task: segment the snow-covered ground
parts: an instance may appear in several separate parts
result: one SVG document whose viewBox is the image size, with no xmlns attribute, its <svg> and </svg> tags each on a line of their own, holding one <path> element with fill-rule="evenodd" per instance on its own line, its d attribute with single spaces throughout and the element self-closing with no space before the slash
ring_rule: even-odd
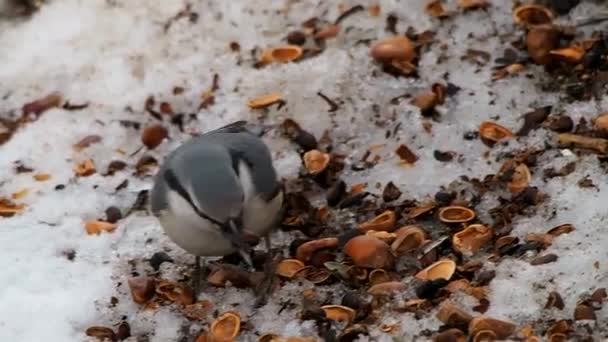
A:
<svg viewBox="0 0 608 342">
<path fill-rule="evenodd" d="M 368 181 L 370 191 L 378 193 L 391 180 L 410 198 L 424 200 L 463 175 L 480 178 L 497 172 L 502 162 L 494 162 L 499 153 L 553 142 L 552 133 L 542 129 L 491 150 L 477 139 L 463 140 L 464 133 L 476 131 L 481 121 L 492 120 L 515 131 L 522 125 L 521 115 L 535 108 L 552 104 L 554 113 L 565 112 L 577 122 L 579 117 L 592 118 L 608 109 L 607 100 L 568 103 L 557 93 L 542 92 L 537 85 L 546 75 L 540 67 L 529 65 L 521 74 L 492 82 L 492 61 L 481 67 L 461 58 L 471 48 L 490 52 L 494 60 L 520 32 L 513 24 L 510 1 L 494 0 L 488 10 L 460 13 L 442 24 L 424 13 L 424 0 L 374 0 L 381 8 L 379 17 L 365 10 L 344 19 L 342 32 L 318 56 L 298 62 L 255 69 L 251 51 L 283 43 L 285 35 L 313 16 L 332 22 L 341 10 L 366 1 L 241 1 L 51 0 L 30 18 L 0 19 L 0 117 L 20 116 L 22 105 L 56 91 L 73 104 L 89 104 L 82 110 L 49 109 L 37 120 L 22 127 L 0 150 L 0 198 L 28 188 L 28 194 L 15 201 L 27 205 L 23 213 L 0 220 L 0 341 L 85 341 L 84 331 L 91 325 L 111 326 L 126 316 L 134 338 L 146 336 L 152 341 L 178 341 L 184 336 L 194 336 L 203 325 L 191 324 L 169 307 L 145 312 L 130 299 L 126 282 L 134 268 L 145 274 L 144 260 L 159 251 L 166 251 L 176 262 L 161 265 L 162 276 L 175 279 L 194 259 L 171 244 L 153 217 L 139 211 L 119 221 L 116 231 L 95 236 L 85 234 L 84 221 L 105 218 L 105 208 L 115 206 L 126 212 L 140 191 L 151 187 L 151 177 L 135 177 L 133 166 L 145 152 L 160 160 L 189 136 L 171 125 L 170 138 L 152 151 L 140 151 L 140 131 L 122 125 L 120 120 L 131 120 L 145 125 L 157 122 L 143 108 L 148 96 L 170 103 L 174 112 L 197 114 L 186 126 L 186 132 L 202 132 L 242 118 L 273 125 L 291 117 L 319 139 L 328 129 L 336 152 L 347 155 L 347 162 L 357 162 L 371 145 L 386 144 L 374 153 L 383 157 L 375 168 L 362 172 L 345 172 L 348 185 Z M 533 184 L 550 197 L 533 216 L 515 220 L 512 233 L 522 238 L 529 232 L 544 232 L 561 223 L 572 223 L 577 230 L 559 238 L 545 251 L 560 256 L 556 262 L 536 267 L 516 258 L 494 265 L 497 274 L 490 287 L 488 315 L 516 322 L 521 327 L 549 314 L 543 309 L 549 292 L 558 291 L 564 299 L 566 309 L 549 313 L 556 318 L 570 318 L 580 296 L 608 284 L 608 232 L 605 228 L 608 193 L 604 170 L 597 158 L 554 150 L 543 155 L 533 170 Z M 315 336 L 314 324 L 297 320 L 295 309 L 276 314 L 288 297 L 298 302 L 302 287 L 290 282 L 254 315 L 251 306 L 253 296 L 249 290 L 215 289 L 205 295 L 221 313 L 237 306 L 252 328 L 241 335 L 244 341 L 255 340 L 255 333 L 273 332 L 289 336 Z M 391 36 L 385 29 L 388 12 L 398 16 L 397 30 L 437 30 L 436 43 L 421 55 L 418 78 L 395 78 L 382 72 L 369 56 L 369 46 L 359 42 Z M 404 101 L 395 106 L 389 99 L 408 93 L 412 95 L 438 82 L 450 82 L 462 89 L 439 108 L 440 118 L 427 133 L 418 109 Z M 302 164 L 295 146 L 274 130 L 266 136 L 282 178 L 289 180 L 297 176 Z M 435 332 L 441 323 L 432 315 L 417 321 L 412 314 L 393 314 L 385 323 L 400 322 L 401 329 L 393 334 L 410 340 L 425 328 Z M 250 110 L 246 100 L 272 91 L 282 92 L 286 105 L 279 109 Z M 552 166 L 559 167 L 575 160 L 577 169 L 568 176 L 542 181 L 542 169 Z M 420 157 L 414 166 L 402 167 L 393 150 L 403 142 Z M 605 9 L 605 5 L 585 2 L 562 19 L 566 22 Z M 99 172 L 87 177 L 74 177 L 73 165 L 91 158 Z M 214 92 L 215 103 L 199 111 L 201 94 L 210 88 L 216 73 L 220 87 Z M 102 141 L 78 152 L 72 146 L 89 134 L 101 135 Z M 111 160 L 124 160 L 130 167 L 111 176 L 103 176 Z M 434 150 L 455 152 L 458 157 L 448 164 L 434 159 Z M 338 110 L 328 114 L 328 104 L 316 94 L 320 91 L 341 103 Z M 490 220 L 486 210 L 497 204 L 490 197 L 477 208 L 482 220 Z M 585 175 L 598 187 L 582 188 L 575 185 Z M 606 306 L 597 313 L 599 324 L 608 325 Z M 32 179 L 35 173 L 50 173 L 50 180 L 40 182 Z M 375 340 L 391 340 L 376 328 L 370 332 Z M 191 13 L 165 24 L 189 4 Z M 275 241 L 290 241 L 290 233 L 278 232 Z M 17 173 L 16 165 L 28 166 L 33 172 Z M 385 133 L 399 125 L 397 134 L 386 140 Z M 240 44 L 240 52 L 231 51 L 231 41 Z M 475 304 L 463 297 L 461 304 L 469 308 Z M 182 94 L 172 94 L 175 87 L 185 88 Z M 339 302 L 339 292 L 328 296 Z M 127 188 L 115 190 L 127 179 Z"/>
</svg>

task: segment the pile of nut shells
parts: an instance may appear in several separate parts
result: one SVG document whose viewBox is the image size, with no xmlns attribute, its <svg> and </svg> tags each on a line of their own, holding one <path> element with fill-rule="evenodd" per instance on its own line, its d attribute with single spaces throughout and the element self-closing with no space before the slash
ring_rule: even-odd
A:
<svg viewBox="0 0 608 342">
<path fill-rule="evenodd" d="M 560 256 L 546 251 L 557 240 L 577 229 L 568 221 L 556 226 L 541 227 L 522 238 L 512 233 L 512 223 L 521 217 L 531 216 L 547 197 L 533 181 L 564 176 L 572 172 L 573 166 L 560 169 L 542 169 L 536 160 L 547 150 L 527 148 L 502 154 L 497 159 L 501 164 L 493 173 L 480 178 L 462 177 L 458 184 L 436 184 L 441 190 L 424 198 L 409 198 L 406 191 L 391 182 L 384 184 L 371 180 L 381 192 L 380 196 L 368 183 L 346 184 L 345 173 L 373 167 L 379 160 L 367 160 L 375 146 L 370 146 L 361 163 L 348 165 L 346 156 L 333 151 L 331 133 L 317 138 L 293 119 L 287 119 L 277 128 L 301 155 L 300 177 L 286 181 L 285 214 L 279 227 L 291 237 L 290 244 L 273 251 L 284 256 L 275 266 L 274 292 L 290 283 L 301 284 L 300 302 L 294 320 L 315 321 L 318 336 L 282 336 L 275 332 L 256 330 L 237 309 L 218 312 L 211 301 L 197 299 L 188 283 L 190 276 L 177 283 L 152 275 L 131 277 L 128 282 L 131 298 L 143 310 L 156 310 L 162 306 L 171 306 L 188 320 L 199 322 L 203 327 L 195 336 L 195 342 L 239 340 L 244 332 L 255 333 L 259 342 L 350 341 L 369 336 L 372 330 L 395 336 L 409 327 L 384 323 L 384 318 L 394 313 L 407 313 L 418 319 L 434 317 L 442 323 L 437 330 L 420 332 L 418 338 L 437 341 L 489 341 L 511 339 L 526 341 L 547 341 L 587 340 L 589 326 L 578 323 L 594 321 L 607 296 L 603 287 L 577 300 L 576 309 L 565 319 L 548 318 L 524 325 L 485 314 L 492 305 L 489 294 L 497 265 L 508 259 L 522 260 L 535 267 L 555 262 Z M 598 71 L 607 66 L 608 42 L 600 33 L 588 38 L 578 37 L 574 29 L 555 25 L 556 10 L 537 4 L 524 4 L 513 7 L 512 17 L 522 35 L 497 62 L 492 78 L 493 83 L 520 72 L 533 64 L 542 66 L 554 84 L 568 84 L 567 89 L 556 89 L 577 100 L 596 96 Z M 548 148 L 574 147 L 582 153 L 608 154 L 608 113 L 600 113 L 592 123 L 575 122 L 563 113 L 553 113 L 551 107 L 542 107 L 523 115 L 523 127 L 505 127 L 498 122 L 483 121 L 464 139 L 475 140 L 491 149 L 527 135 L 533 130 L 544 129 L 555 133 L 556 142 Z M 342 19 L 366 8 L 355 5 L 334 21 L 310 20 L 284 38 L 287 43 L 256 51 L 253 68 L 265 68 L 273 64 L 296 63 L 323 53 L 325 41 L 339 37 Z M 433 31 L 396 33 L 390 13 L 387 20 L 392 37 L 370 43 L 369 55 L 378 71 L 399 77 L 417 77 L 419 57 L 433 39 Z M 253 258 L 258 272 L 247 272 L 239 268 L 239 256 L 228 256 L 211 265 L 206 282 L 216 288 L 232 287 L 254 289 L 263 277 L 263 261 L 268 255 L 259 248 Z M 424 118 L 434 118 L 440 115 L 437 110 L 454 91 L 453 85 L 438 81 L 429 88 L 411 96 L 410 104 L 418 108 Z M 434 0 L 426 5 L 427 14 L 442 21 L 466 11 L 482 11 L 492 3 L 482 0 L 460 0 L 452 11 L 442 0 Z M 165 119 L 142 129 L 141 142 L 149 151 L 159 146 L 169 134 Z M 253 112 L 286 105 L 281 92 L 269 92 L 243 101 Z M 125 321 L 116 328 L 90 327 L 86 334 L 102 339 L 121 340 L 131 335 Z M 109 219 L 86 221 L 85 230 L 91 235 L 114 231 L 117 225 Z M 143 155 L 135 167 L 137 175 L 151 175 L 159 164 L 154 157 Z M 146 109 L 152 116 L 163 118 L 173 113 L 169 103 L 162 102 L 159 107 L 151 97 L 146 103 Z M 415 165 L 419 158 L 406 144 L 400 144 L 394 151 L 403 165 Z M 74 167 L 75 174 L 83 178 L 96 172 L 94 161 L 84 160 Z M 565 310 L 561 293 L 552 291 L 547 299 L 546 309 Z M 0 201 L 0 214 L 13 215 L 23 208 L 9 199 Z M 489 209 L 480 204 L 483 194 L 497 193 L 498 205 Z M 214 104 L 214 86 L 201 95 L 201 109 Z M 477 303 L 472 309 L 461 308 L 455 299 L 463 296 Z M 436 160 L 448 162 L 455 156 L 449 152 L 434 151 Z M 319 92 L 333 112 L 341 105 Z M 340 299 L 329 301 L 323 292 L 340 291 Z M 471 58 L 489 59 L 481 51 L 470 51 Z M 84 148 L 97 140 L 87 136 L 79 145 Z M 379 7 L 369 6 L 369 15 L 378 15 Z M 591 187 L 588 181 L 581 180 L 579 186 Z M 231 44 L 231 49 L 238 50 L 240 46 Z"/>
</svg>

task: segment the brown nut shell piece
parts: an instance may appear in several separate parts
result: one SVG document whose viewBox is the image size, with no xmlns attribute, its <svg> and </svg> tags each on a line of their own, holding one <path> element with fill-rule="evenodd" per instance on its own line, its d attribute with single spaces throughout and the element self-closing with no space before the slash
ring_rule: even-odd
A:
<svg viewBox="0 0 608 342">
<path fill-rule="evenodd" d="M 480 331 L 489 330 L 493 332 L 499 340 L 505 340 L 514 333 L 516 329 L 516 325 L 512 323 L 496 319 L 486 316 L 480 316 L 473 319 L 469 324 L 469 333 L 474 336 Z"/>
<path fill-rule="evenodd" d="M 570 63 L 575 64 L 580 62 L 584 56 L 586 51 L 583 47 L 579 46 L 571 46 L 569 47 L 563 48 L 550 51 L 550 55 L 555 59 L 564 61 Z"/>
<path fill-rule="evenodd" d="M 434 336 L 433 341 L 434 342 L 466 342 L 466 337 L 464 333 L 464 332 L 459 329 L 455 328 L 451 328 L 444 331 Z"/>
<path fill-rule="evenodd" d="M 265 108 L 282 101 L 282 96 L 281 94 L 277 92 L 273 92 L 265 95 L 259 96 L 248 101 L 248 106 L 253 109 L 264 108 Z"/>
<path fill-rule="evenodd" d="M 283 259 L 277 266 L 275 272 L 278 275 L 290 279 L 294 277 L 301 270 L 306 266 L 302 261 L 295 259 Z"/>
<path fill-rule="evenodd" d="M 473 337 L 473 342 L 492 342 L 497 340 L 497 336 L 496 335 L 493 331 L 489 330 L 481 330 L 476 333 Z"/>
<path fill-rule="evenodd" d="M 456 269 L 456 264 L 453 260 L 447 259 L 442 259 L 432 264 L 426 268 L 417 273 L 415 277 L 422 280 L 434 280 L 442 278 L 448 280 L 450 280 Z"/>
<path fill-rule="evenodd" d="M 379 239 L 389 244 L 391 244 L 397 238 L 397 234 L 393 232 L 382 231 L 368 230 L 365 234 Z"/>
<path fill-rule="evenodd" d="M 526 45 L 528 53 L 535 63 L 542 65 L 547 65 L 552 61 L 552 57 L 550 53 L 553 50 L 558 46 L 560 35 L 560 31 L 551 25 L 540 25 L 531 28 L 526 35 Z"/>
<path fill-rule="evenodd" d="M 464 10 L 470 10 L 484 8 L 488 6 L 489 5 L 487 1 L 488 0 L 458 0 L 458 6 Z"/>
<path fill-rule="evenodd" d="M 142 143 L 149 149 L 153 149 L 160 145 L 164 139 L 168 136 L 168 130 L 164 126 L 159 124 L 156 124 L 151 126 L 146 127 L 142 132 L 141 139 Z"/>
<path fill-rule="evenodd" d="M 508 129 L 502 126 L 492 122 L 485 121 L 480 124 L 479 131 L 480 138 L 485 141 L 492 143 L 494 143 L 513 136 L 515 135 Z"/>
<path fill-rule="evenodd" d="M 113 223 L 103 221 L 95 220 L 90 220 L 92 221 L 87 221 L 85 224 L 85 229 L 88 235 L 94 235 L 92 234 L 98 235 L 102 233 L 100 232 L 113 232 L 117 227 L 117 225 Z"/>
<path fill-rule="evenodd" d="M 315 252 L 324 249 L 329 249 L 336 248 L 339 243 L 338 239 L 333 237 L 329 237 L 310 241 L 304 243 L 299 246 L 296 251 L 296 259 L 304 263 L 308 261 L 312 256 Z"/>
<path fill-rule="evenodd" d="M 549 230 L 547 233 L 556 237 L 563 234 L 567 234 L 575 230 L 575 227 L 571 224 L 561 224 Z"/>
<path fill-rule="evenodd" d="M 604 131 L 608 131 L 608 113 L 602 113 L 596 117 L 594 121 L 594 125 L 596 129 L 602 130 Z"/>
<path fill-rule="evenodd" d="M 532 179 L 532 177 L 529 169 L 526 165 L 522 163 L 515 167 L 514 172 L 511 179 L 507 184 L 508 190 L 512 193 L 518 193 L 522 191 L 529 186 Z"/>
<path fill-rule="evenodd" d="M 82 177 L 86 177 L 91 175 L 95 173 L 96 171 L 95 165 L 91 159 L 88 159 L 78 164 L 74 167 L 74 171 L 77 176 Z"/>
<path fill-rule="evenodd" d="M 474 224 L 468 226 L 458 233 L 454 234 L 452 242 L 455 249 L 461 253 L 466 254 L 471 254 L 476 252 L 483 246 L 491 241 L 492 237 L 492 229 L 491 229 L 485 225 L 479 224 Z"/>
<path fill-rule="evenodd" d="M 530 4 L 527 4 L 516 7 L 513 11 L 513 18 L 515 23 L 525 26 L 531 26 L 545 24 L 550 24 L 552 21 L 554 16 L 552 12 L 546 7 L 540 5 Z"/>
<path fill-rule="evenodd" d="M 112 341 L 116 340 L 116 335 L 114 331 L 110 328 L 109 327 L 97 326 L 93 326 L 86 329 L 85 334 L 90 337 L 94 337 L 98 339 L 100 341 Z"/>
<path fill-rule="evenodd" d="M 439 310 L 436 315 L 439 320 L 444 323 L 451 326 L 468 326 L 472 320 L 473 316 L 458 307 L 449 301 L 445 301 L 441 306 Z"/>
<path fill-rule="evenodd" d="M 376 238 L 364 235 L 359 235 L 349 240 L 344 247 L 344 253 L 350 257 L 356 266 L 370 268 L 385 268 L 392 267 L 394 261 L 394 257 L 391 253 L 389 245 L 383 241 Z"/>
<path fill-rule="evenodd" d="M 210 330 L 210 334 L 214 341 L 233 341 L 237 337 L 240 332 L 241 324 L 241 320 L 240 315 L 236 312 L 229 311 L 219 316 L 212 324 Z"/>
<path fill-rule="evenodd" d="M 182 305 L 189 305 L 194 303 L 195 299 L 194 292 L 187 286 L 176 283 L 170 282 L 166 280 L 160 280 L 156 287 L 156 293 L 177 304 Z"/>
<path fill-rule="evenodd" d="M 449 16 L 449 12 L 446 9 L 444 5 L 442 0 L 435 0 L 428 2 L 425 6 L 425 13 L 426 13 L 431 16 L 437 18 L 444 18 Z"/>
<path fill-rule="evenodd" d="M 359 224 L 358 229 L 363 232 L 371 230 L 378 231 L 394 231 L 395 229 L 396 217 L 395 212 L 391 210 L 388 210 L 370 220 Z"/>
<path fill-rule="evenodd" d="M 300 46 L 296 45 L 285 45 L 272 48 L 265 50 L 260 59 L 260 62 L 264 64 L 269 63 L 285 63 L 297 60 L 302 56 L 303 50 Z"/>
<path fill-rule="evenodd" d="M 321 307 L 325 313 L 327 318 L 334 321 L 351 322 L 355 319 L 356 311 L 349 307 L 344 306 L 340 305 L 326 305 Z"/>
<path fill-rule="evenodd" d="M 403 255 L 409 252 L 417 249 L 421 247 L 424 243 L 426 234 L 422 229 L 417 226 L 409 225 L 410 226 L 405 226 L 396 231 L 397 238 L 392 242 L 391 248 L 396 255 Z"/>
<path fill-rule="evenodd" d="M 462 223 L 467 222 L 472 220 L 476 217 L 476 213 L 471 209 L 461 206 L 449 206 L 439 209 L 439 217 L 442 222 L 447 223 Z"/>
<path fill-rule="evenodd" d="M 128 279 L 128 283 L 133 301 L 138 304 L 143 304 L 150 300 L 154 296 L 156 283 L 155 279 L 150 277 L 143 276 L 139 276 Z"/>
<path fill-rule="evenodd" d="M 307 169 L 310 174 L 314 175 L 318 174 L 322 172 L 326 169 L 329 164 L 330 160 L 330 154 L 326 153 L 316 150 L 310 150 L 304 154 L 303 159 L 305 168 Z"/>
<path fill-rule="evenodd" d="M 390 281 L 372 285 L 367 292 L 372 295 L 379 296 L 387 296 L 403 292 L 408 288 L 404 283 L 397 281 Z"/>
<path fill-rule="evenodd" d="M 394 60 L 401 61 L 412 61 L 416 55 L 413 44 L 410 39 L 404 36 L 396 36 L 377 42 L 372 48 L 370 54 L 375 60 L 381 63 L 389 63 Z"/>
<path fill-rule="evenodd" d="M 391 278 L 387 271 L 383 269 L 375 269 L 370 272 L 368 277 L 370 284 L 375 285 L 373 284 L 378 284 L 387 282 L 391 281 Z"/>
</svg>

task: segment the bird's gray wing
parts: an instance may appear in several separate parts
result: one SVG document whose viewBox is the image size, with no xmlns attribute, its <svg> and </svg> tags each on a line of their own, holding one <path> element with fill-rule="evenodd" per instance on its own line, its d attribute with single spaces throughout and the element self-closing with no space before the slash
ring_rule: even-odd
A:
<svg viewBox="0 0 608 342">
<path fill-rule="evenodd" d="M 206 140 L 213 143 L 219 143 L 226 146 L 230 154 L 235 172 L 239 172 L 238 168 L 239 162 L 243 161 L 250 168 L 252 180 L 257 192 L 264 198 L 268 200 L 273 199 L 280 190 L 280 185 L 277 180 L 277 175 L 273 166 L 271 154 L 264 142 L 257 136 L 246 129 L 240 131 L 216 131 L 210 132 L 200 137 L 201 140 Z"/>
</svg>

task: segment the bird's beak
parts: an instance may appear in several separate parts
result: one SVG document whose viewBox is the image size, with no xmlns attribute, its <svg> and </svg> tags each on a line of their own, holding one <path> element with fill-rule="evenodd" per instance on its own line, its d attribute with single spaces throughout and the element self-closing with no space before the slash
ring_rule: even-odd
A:
<svg viewBox="0 0 608 342">
<path fill-rule="evenodd" d="M 245 236 L 242 227 L 234 220 L 229 220 L 229 226 L 230 230 L 228 233 L 228 237 L 233 245 L 237 250 L 239 254 L 247 264 L 249 268 L 253 270 L 254 268 L 250 253 L 251 248 L 249 246 L 246 242 Z"/>
</svg>

